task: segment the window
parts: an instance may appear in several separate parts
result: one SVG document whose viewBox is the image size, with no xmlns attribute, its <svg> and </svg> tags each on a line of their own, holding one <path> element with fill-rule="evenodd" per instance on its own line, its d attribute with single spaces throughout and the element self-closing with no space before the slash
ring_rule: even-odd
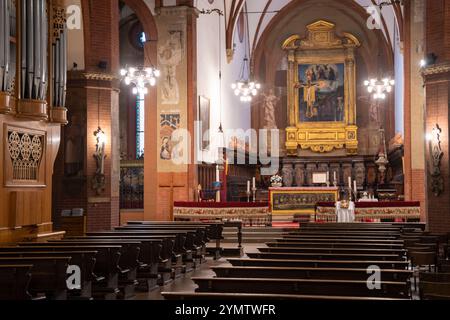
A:
<svg viewBox="0 0 450 320">
<path fill-rule="evenodd" d="M 137 97 L 136 108 L 136 157 L 137 159 L 141 159 L 144 155 L 144 139 L 145 117 L 145 113 L 144 109 L 145 105 L 144 99 L 144 95 L 138 95 Z"/>
</svg>

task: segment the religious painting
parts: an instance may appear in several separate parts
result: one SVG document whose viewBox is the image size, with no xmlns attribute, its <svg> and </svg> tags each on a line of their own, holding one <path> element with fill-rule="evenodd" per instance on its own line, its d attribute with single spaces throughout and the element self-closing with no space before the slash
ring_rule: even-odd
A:
<svg viewBox="0 0 450 320">
<path fill-rule="evenodd" d="M 205 150 L 209 147 L 210 141 L 209 133 L 210 127 L 210 99 L 207 98 L 203 96 L 199 96 L 198 116 L 198 120 L 201 124 L 200 137 L 199 141 L 201 150 Z"/>
<path fill-rule="evenodd" d="M 338 189 L 334 188 L 333 190 L 322 190 L 308 191 L 308 189 L 287 191 L 283 190 L 270 190 L 270 201 L 272 214 L 289 214 L 304 213 L 315 214 L 315 208 L 318 202 L 336 202 L 338 198 Z"/>
<path fill-rule="evenodd" d="M 335 64 L 299 64 L 298 71 L 299 80 L 296 86 L 299 90 L 299 110 L 300 122 L 324 122 L 328 121 L 337 122 L 342 122 L 344 119 L 344 63 L 339 63 Z"/>
<path fill-rule="evenodd" d="M 357 38 L 349 33 L 336 34 L 336 24 L 322 20 L 306 25 L 306 32 L 290 36 L 282 43 L 282 48 L 286 53 L 288 63 L 287 76 L 287 96 L 288 124 L 285 130 L 286 134 L 286 150 L 289 156 L 298 156 L 302 150 L 310 150 L 316 153 L 326 153 L 340 149 L 344 149 L 348 155 L 358 154 L 358 130 L 356 118 L 356 51 L 361 45 Z"/>
<path fill-rule="evenodd" d="M 173 140 L 173 134 L 180 126 L 180 118 L 181 118 L 179 113 L 161 113 L 160 118 L 160 159 L 165 161 L 176 160 L 180 155 L 180 151 L 182 154 L 182 150 L 178 150 L 180 144 L 176 141 Z"/>
<path fill-rule="evenodd" d="M 161 100 L 163 105 L 175 105 L 179 103 L 180 99 L 180 94 L 179 83 L 177 77 L 177 71 L 178 67 L 182 61 L 184 54 L 182 39 L 182 31 L 169 31 L 168 39 L 158 48 L 158 63 L 161 67 L 162 81 L 160 86 L 161 94 Z"/>
</svg>

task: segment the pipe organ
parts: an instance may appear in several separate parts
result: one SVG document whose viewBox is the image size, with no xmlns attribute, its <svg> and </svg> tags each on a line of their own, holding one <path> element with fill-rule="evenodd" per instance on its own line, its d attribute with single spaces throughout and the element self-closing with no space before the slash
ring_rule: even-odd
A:
<svg viewBox="0 0 450 320">
<path fill-rule="evenodd" d="M 51 205 L 53 165 L 58 151 L 62 124 L 67 124 L 65 101 L 67 74 L 67 42 L 66 15 L 62 0 L 0 0 L 0 220 L 0 241 L 14 241 L 29 237 L 36 237 L 40 234 L 52 233 Z"/>
</svg>

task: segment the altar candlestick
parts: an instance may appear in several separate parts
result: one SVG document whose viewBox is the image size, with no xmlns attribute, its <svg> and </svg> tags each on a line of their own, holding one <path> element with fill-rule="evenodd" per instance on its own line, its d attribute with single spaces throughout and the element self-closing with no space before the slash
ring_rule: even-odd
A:
<svg viewBox="0 0 450 320">
<path fill-rule="evenodd" d="M 216 166 L 216 181 L 220 181 L 219 170 L 219 168 L 217 164 Z"/>
<path fill-rule="evenodd" d="M 248 179 L 247 184 L 247 193 L 250 193 L 250 182 Z"/>
<path fill-rule="evenodd" d="M 328 184 L 330 182 L 329 175 L 329 171 L 327 171 L 326 176 L 326 180 Z"/>
<path fill-rule="evenodd" d="M 355 179 L 354 181 L 354 191 L 356 194 L 357 190 L 357 184 Z"/>
<path fill-rule="evenodd" d="M 336 176 L 336 171 L 334 171 L 333 173 L 333 177 L 334 179 L 333 181 L 336 185 L 337 181 Z"/>
<path fill-rule="evenodd" d="M 350 190 L 352 189 L 351 182 L 351 177 L 348 177 L 348 186 Z"/>
<path fill-rule="evenodd" d="M 256 187 L 256 181 L 255 177 L 253 177 L 252 181 L 253 183 L 252 185 L 254 190 Z"/>
</svg>

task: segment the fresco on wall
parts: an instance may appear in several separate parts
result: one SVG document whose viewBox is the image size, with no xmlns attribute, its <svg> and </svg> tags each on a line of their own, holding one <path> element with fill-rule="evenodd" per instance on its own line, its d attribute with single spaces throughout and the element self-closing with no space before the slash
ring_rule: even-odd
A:
<svg viewBox="0 0 450 320">
<path fill-rule="evenodd" d="M 177 78 L 177 69 L 181 62 L 183 56 L 182 35 L 182 31 L 169 31 L 169 36 L 165 43 L 158 49 L 158 60 L 162 70 L 161 95 L 162 104 L 178 104 L 180 101 L 180 95 L 179 84 Z"/>
<path fill-rule="evenodd" d="M 299 82 L 296 86 L 299 90 L 299 116 L 301 122 L 318 122 L 327 121 L 342 122 L 344 118 L 344 63 L 337 64 L 303 64 L 299 65 Z"/>
<path fill-rule="evenodd" d="M 181 118 L 180 113 L 161 113 L 160 118 L 160 159 L 167 161 L 171 160 L 175 160 L 179 157 L 182 157 L 182 150 L 178 150 L 180 149 L 178 141 L 172 141 L 172 135 L 175 130 L 179 129 L 180 125 L 180 120 Z"/>
</svg>

